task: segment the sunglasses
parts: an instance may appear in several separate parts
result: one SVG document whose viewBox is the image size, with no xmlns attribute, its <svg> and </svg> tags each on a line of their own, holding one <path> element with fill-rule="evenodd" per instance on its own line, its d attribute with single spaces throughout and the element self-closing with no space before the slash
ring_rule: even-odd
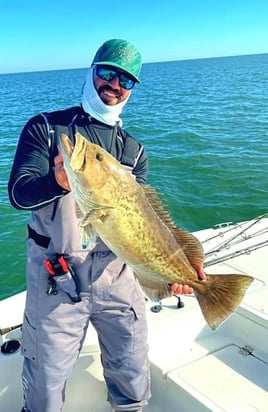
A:
<svg viewBox="0 0 268 412">
<path fill-rule="evenodd" d="M 135 80 L 134 80 L 130 77 L 127 75 L 117 71 L 117 70 L 101 66 L 96 65 L 95 68 L 97 76 L 102 79 L 106 81 L 111 81 L 116 77 L 120 78 L 119 79 L 119 83 L 120 87 L 125 88 L 123 89 L 129 90 L 133 88 L 135 84 Z"/>
</svg>

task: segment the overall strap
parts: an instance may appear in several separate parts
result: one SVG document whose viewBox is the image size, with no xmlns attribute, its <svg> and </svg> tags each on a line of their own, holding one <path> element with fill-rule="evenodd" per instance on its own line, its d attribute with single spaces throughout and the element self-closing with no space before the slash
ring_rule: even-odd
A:
<svg viewBox="0 0 268 412">
<path fill-rule="evenodd" d="M 139 144 L 136 140 L 129 135 L 125 133 L 124 140 L 124 147 L 122 156 L 121 161 L 122 164 L 127 166 L 133 169 L 136 165 L 143 150 L 143 146 Z"/>
</svg>

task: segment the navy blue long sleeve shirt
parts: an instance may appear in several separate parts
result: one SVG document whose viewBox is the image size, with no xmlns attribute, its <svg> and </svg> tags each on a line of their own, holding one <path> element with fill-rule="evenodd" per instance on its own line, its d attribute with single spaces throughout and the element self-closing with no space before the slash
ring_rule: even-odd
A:
<svg viewBox="0 0 268 412">
<path fill-rule="evenodd" d="M 67 192 L 56 182 L 54 168 L 54 157 L 58 154 L 57 143 L 57 137 L 62 133 L 68 134 L 72 141 L 75 141 L 75 133 L 78 132 L 93 142 L 100 145 L 118 160 L 121 161 L 123 155 L 126 136 L 130 136 L 126 131 L 119 127 L 109 126 L 98 121 L 92 118 L 79 106 L 63 110 L 38 115 L 29 120 L 23 129 L 19 139 L 9 180 L 8 187 L 9 196 L 12 206 L 18 209 L 31 210 L 38 209 L 54 201 L 58 198 L 63 196 Z M 137 153 L 133 153 L 133 158 L 137 157 L 137 161 L 133 168 L 133 173 L 139 183 L 144 184 L 146 179 L 148 168 L 148 161 L 147 156 L 141 144 L 137 143 Z M 52 128 L 51 132 L 48 131 Z"/>
</svg>

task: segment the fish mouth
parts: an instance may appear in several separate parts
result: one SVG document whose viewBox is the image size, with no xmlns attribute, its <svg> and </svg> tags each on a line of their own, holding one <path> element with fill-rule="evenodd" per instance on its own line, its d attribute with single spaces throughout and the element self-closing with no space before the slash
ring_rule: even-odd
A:
<svg viewBox="0 0 268 412">
<path fill-rule="evenodd" d="M 68 136 L 63 133 L 60 137 L 60 147 L 62 151 L 62 154 L 64 162 L 64 166 L 66 170 L 76 172 L 82 172 L 84 168 L 86 160 L 87 148 L 87 139 L 83 137 L 80 133 L 75 133 L 75 146 L 72 142 Z"/>
<path fill-rule="evenodd" d="M 67 135 L 63 134 L 60 137 L 60 147 L 64 155 L 68 156 L 69 160 L 71 158 L 74 148 L 73 144 Z"/>
</svg>

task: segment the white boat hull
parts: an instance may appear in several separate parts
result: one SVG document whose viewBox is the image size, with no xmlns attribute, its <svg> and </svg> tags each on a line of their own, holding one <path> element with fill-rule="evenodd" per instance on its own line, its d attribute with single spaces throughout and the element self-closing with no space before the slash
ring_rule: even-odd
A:
<svg viewBox="0 0 268 412">
<path fill-rule="evenodd" d="M 249 289 L 240 307 L 224 324 L 214 332 L 207 326 L 196 300 L 193 296 L 183 296 L 184 307 L 178 310 L 176 297 L 163 300 L 160 312 L 151 311 L 153 304 L 147 301 L 147 315 L 149 327 L 149 341 L 152 378 L 152 398 L 145 412 L 201 412 L 205 411 L 254 412 L 268 412 L 268 313 L 268 218 L 263 218 L 255 221 L 196 232 L 195 235 L 201 240 L 208 255 L 206 261 L 206 273 L 246 273 L 254 276 L 255 280 Z M 63 412 L 80 411 L 109 412 L 110 407 L 106 400 L 107 394 L 100 363 L 98 342 L 95 330 L 90 325 L 82 351 L 67 387 L 67 398 Z M 22 358 L 19 351 L 10 355 L 0 354 L 1 375 L 0 382 L 0 409 L 9 412 L 19 412 L 22 405 L 21 376 Z M 0 329 L 21 323 L 25 299 L 25 291 L 0 302 Z M 0 337 L 0 345 L 13 339 L 20 339 L 21 332 L 18 328 Z"/>
</svg>

